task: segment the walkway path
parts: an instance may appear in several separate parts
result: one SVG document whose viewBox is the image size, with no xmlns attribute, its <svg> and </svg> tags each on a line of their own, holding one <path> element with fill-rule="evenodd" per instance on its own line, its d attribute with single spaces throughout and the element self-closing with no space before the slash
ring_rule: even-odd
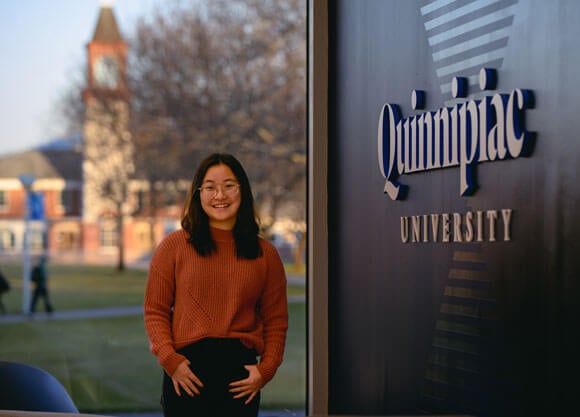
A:
<svg viewBox="0 0 580 417">
<path fill-rule="evenodd" d="M 124 316 L 143 315 L 143 305 L 137 305 L 135 306 L 107 307 L 77 310 L 57 311 L 50 314 L 40 313 L 36 313 L 32 315 L 16 314 L 0 315 L 0 323 L 12 323 L 30 321 L 57 320 L 72 320 L 81 319 L 104 318 Z M 289 275 L 287 279 L 289 284 L 294 285 L 305 285 L 305 280 L 304 276 L 296 275 Z M 288 296 L 288 303 L 304 302 L 305 297 L 301 295 L 296 296 Z"/>
</svg>

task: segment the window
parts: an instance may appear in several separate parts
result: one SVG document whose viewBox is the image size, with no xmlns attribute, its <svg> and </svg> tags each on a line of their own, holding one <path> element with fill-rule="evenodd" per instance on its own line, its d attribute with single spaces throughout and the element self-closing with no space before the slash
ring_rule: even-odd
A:
<svg viewBox="0 0 580 417">
<path fill-rule="evenodd" d="M 0 249 L 14 249 L 15 245 L 15 238 L 14 234 L 11 230 L 5 229 L 0 229 Z"/>
<path fill-rule="evenodd" d="M 70 214 L 72 213 L 74 194 L 71 189 L 63 189 L 60 193 L 60 199 L 59 203 L 62 209 L 65 214 Z"/>
<path fill-rule="evenodd" d="M 79 235 L 72 231 L 60 231 L 57 235 L 57 249 L 74 249 L 78 248 Z"/>
<path fill-rule="evenodd" d="M 148 198 L 148 192 L 144 190 L 140 189 L 134 193 L 134 200 L 133 198 L 134 203 L 133 212 L 135 214 L 142 214 L 140 215 L 146 214 L 147 210 Z"/>
<path fill-rule="evenodd" d="M 4 212 L 8 210 L 8 200 L 6 191 L 0 190 L 0 212 Z"/>
<path fill-rule="evenodd" d="M 30 248 L 33 250 L 43 250 L 46 246 L 46 235 L 43 229 L 37 228 L 32 227 L 30 231 Z"/>
<path fill-rule="evenodd" d="M 174 184 L 168 184 L 164 192 L 164 205 L 167 206 L 172 206 L 176 204 L 177 204 L 178 198 L 178 192 Z"/>
<path fill-rule="evenodd" d="M 101 226 L 100 235 L 100 244 L 103 249 L 112 248 L 116 248 L 118 240 L 118 234 L 116 225 L 114 221 L 104 221 Z"/>
<path fill-rule="evenodd" d="M 127 235 L 129 239 L 133 238 L 133 246 L 135 250 L 140 251 L 149 251 L 152 246 L 152 242 L 153 238 L 152 235 L 154 232 L 154 226 L 146 221 L 141 221 L 139 222 L 134 222 L 129 228 Z"/>
</svg>

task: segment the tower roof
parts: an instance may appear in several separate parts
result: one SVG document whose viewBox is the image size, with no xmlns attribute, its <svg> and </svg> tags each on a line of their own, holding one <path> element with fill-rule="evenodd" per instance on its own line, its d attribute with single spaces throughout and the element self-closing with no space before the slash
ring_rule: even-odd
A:
<svg viewBox="0 0 580 417">
<path fill-rule="evenodd" d="M 101 7 L 97 23 L 93 37 L 92 41 L 109 42 L 115 42 L 122 41 L 123 39 L 120 32 L 111 6 L 107 5 Z"/>
</svg>

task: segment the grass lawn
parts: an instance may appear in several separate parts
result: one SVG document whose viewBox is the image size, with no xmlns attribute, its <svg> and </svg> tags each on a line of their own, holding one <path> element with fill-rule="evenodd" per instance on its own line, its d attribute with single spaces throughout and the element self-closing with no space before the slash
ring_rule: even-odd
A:
<svg viewBox="0 0 580 417">
<path fill-rule="evenodd" d="M 0 323 L 0 360 L 17 361 L 34 365 L 46 370 L 59 379 L 67 389 L 81 412 L 98 413 L 145 411 L 156 411 L 160 409 L 159 405 L 161 369 L 148 349 L 148 342 L 144 330 L 142 316 L 86 320 L 30 321 L 23 323 Z M 54 306 L 58 311 L 110 306 L 142 305 L 146 271 L 129 270 L 119 274 L 113 267 L 49 265 L 49 285 Z M 263 391 L 262 408 L 282 408 L 305 409 L 306 373 L 306 312 L 304 303 L 290 304 L 290 322 L 285 359 L 276 376 Z M 20 281 L 21 272 L 19 265 L 3 265 L 2 270 L 10 279 L 12 290 L 4 296 L 4 302 L 10 313 L 20 313 L 22 300 Z M 303 287 L 290 287 L 289 294 L 305 293 Z"/>
</svg>

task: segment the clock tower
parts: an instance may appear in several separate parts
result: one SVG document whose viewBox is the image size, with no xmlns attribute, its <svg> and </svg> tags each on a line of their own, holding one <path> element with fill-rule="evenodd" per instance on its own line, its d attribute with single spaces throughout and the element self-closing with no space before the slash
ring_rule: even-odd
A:
<svg viewBox="0 0 580 417">
<path fill-rule="evenodd" d="M 87 68 L 86 87 L 83 94 L 85 109 L 83 132 L 84 146 L 83 167 L 83 244 L 86 255 L 100 256 L 108 252 L 123 251 L 123 224 L 126 208 L 128 184 L 133 172 L 133 145 L 129 127 L 130 115 L 130 96 L 127 83 L 127 45 L 121 35 L 114 15 L 112 6 L 103 4 L 100 8 L 97 22 L 93 36 L 87 46 Z"/>
<path fill-rule="evenodd" d="M 92 39 L 87 45 L 88 53 L 88 84 L 87 93 L 97 90 L 101 92 L 108 91 L 110 95 L 127 95 L 126 69 L 127 45 L 123 39 L 120 32 L 111 6 L 101 6 L 97 24 Z"/>
</svg>

